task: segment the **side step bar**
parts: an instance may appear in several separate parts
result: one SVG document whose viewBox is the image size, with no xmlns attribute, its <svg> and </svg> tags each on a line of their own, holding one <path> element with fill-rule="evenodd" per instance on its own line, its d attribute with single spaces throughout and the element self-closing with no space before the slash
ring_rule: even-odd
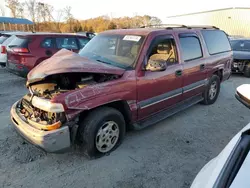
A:
<svg viewBox="0 0 250 188">
<path fill-rule="evenodd" d="M 132 125 L 132 128 L 135 130 L 139 130 L 147 127 L 157 123 L 171 116 L 196 104 L 202 101 L 203 99 L 202 95 L 197 95 L 174 105 L 169 108 L 166 109 L 148 117 Z"/>
</svg>

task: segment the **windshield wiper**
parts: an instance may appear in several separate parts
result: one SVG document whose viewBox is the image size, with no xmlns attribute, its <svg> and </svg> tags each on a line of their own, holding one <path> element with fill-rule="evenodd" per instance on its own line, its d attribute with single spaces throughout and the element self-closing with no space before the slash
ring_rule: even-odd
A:
<svg viewBox="0 0 250 188">
<path fill-rule="evenodd" d="M 112 65 L 110 64 L 112 63 L 108 62 L 98 59 L 96 60 L 96 61 L 107 64 Z"/>
</svg>

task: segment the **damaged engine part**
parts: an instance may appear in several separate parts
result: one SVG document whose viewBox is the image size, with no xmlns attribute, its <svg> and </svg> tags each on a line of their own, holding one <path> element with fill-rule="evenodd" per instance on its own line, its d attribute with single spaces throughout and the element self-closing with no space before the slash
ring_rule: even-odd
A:
<svg viewBox="0 0 250 188">
<path fill-rule="evenodd" d="M 120 78 L 119 77 L 118 75 L 102 74 L 97 74 L 91 73 L 93 74 L 87 73 L 66 73 L 64 74 L 48 76 L 45 80 L 31 84 L 29 87 L 31 94 L 48 99 L 52 98 L 56 95 L 71 90 L 83 88 L 89 85 L 110 81 L 116 79 Z"/>
</svg>

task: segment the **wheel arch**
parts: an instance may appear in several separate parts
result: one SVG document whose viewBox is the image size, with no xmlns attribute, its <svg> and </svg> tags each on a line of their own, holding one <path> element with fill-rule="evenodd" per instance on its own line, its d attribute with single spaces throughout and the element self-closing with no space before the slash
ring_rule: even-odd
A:
<svg viewBox="0 0 250 188">
<path fill-rule="evenodd" d="M 132 113 L 129 106 L 128 102 L 125 100 L 117 100 L 119 101 L 114 101 L 104 104 L 101 105 L 91 109 L 82 111 L 80 114 L 80 120 L 84 119 L 84 117 L 86 117 L 89 113 L 95 109 L 103 107 L 110 107 L 115 109 L 120 112 L 123 116 L 126 124 L 126 127 L 131 124 L 132 120 Z"/>
</svg>

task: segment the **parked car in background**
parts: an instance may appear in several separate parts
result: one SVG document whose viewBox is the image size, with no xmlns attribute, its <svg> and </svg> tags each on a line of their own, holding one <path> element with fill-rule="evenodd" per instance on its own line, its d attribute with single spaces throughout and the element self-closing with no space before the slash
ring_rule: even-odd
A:
<svg viewBox="0 0 250 188">
<path fill-rule="evenodd" d="M 190 187 L 192 188 L 249 188 L 250 186 L 249 176 L 250 164 L 250 122 L 247 126 L 242 129 L 239 133 L 235 135 L 227 145 L 216 158 L 213 159 L 204 166 L 198 174 Z M 250 109 L 250 84 L 245 84 L 238 87 L 236 91 L 236 98 L 243 104 Z"/>
<path fill-rule="evenodd" d="M 156 28 L 112 30 L 101 33 L 96 36 L 77 54 L 63 49 L 33 69 L 28 75 L 26 84 L 30 92 L 14 104 L 11 110 L 11 118 L 17 131 L 27 140 L 49 152 L 56 152 L 68 148 L 76 139 L 83 147 L 83 152 L 90 157 L 98 157 L 109 153 L 119 146 L 124 138 L 126 129 L 134 129 L 138 130 L 154 124 L 166 118 L 199 102 L 208 105 L 213 104 L 219 95 L 221 82 L 229 79 L 231 72 L 232 53 L 230 44 L 226 34 L 222 31 L 213 27 L 205 27 L 199 28 L 190 26 L 178 28 L 171 27 L 163 28 Z"/>
<path fill-rule="evenodd" d="M 10 71 L 25 78 L 29 71 L 43 61 L 48 58 L 55 54 L 59 50 L 64 48 L 72 51 L 77 52 L 85 46 L 89 42 L 90 38 L 80 35 L 66 34 L 50 33 L 26 33 L 16 35 L 13 39 L 8 45 L 6 49 L 7 51 L 7 61 L 6 68 Z"/>
<path fill-rule="evenodd" d="M 12 40 L 13 38 L 14 40 L 15 35 L 20 34 L 27 33 L 25 32 L 11 32 L 9 33 L 7 32 L 3 34 L 2 35 L 0 38 L 0 64 L 3 68 L 4 67 L 6 66 L 7 58 L 7 51 L 6 49 L 8 45 Z"/>
<path fill-rule="evenodd" d="M 244 38 L 232 38 L 234 39 L 230 39 L 230 41 L 232 48 L 233 52 L 233 56 L 234 60 L 232 64 L 232 72 L 237 73 L 243 73 L 246 77 L 250 77 L 250 39 Z"/>
</svg>

